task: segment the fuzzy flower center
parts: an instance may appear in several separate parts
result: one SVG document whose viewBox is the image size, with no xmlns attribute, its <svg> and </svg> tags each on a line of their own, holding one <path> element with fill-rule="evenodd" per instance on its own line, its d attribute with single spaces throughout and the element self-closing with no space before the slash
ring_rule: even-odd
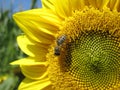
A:
<svg viewBox="0 0 120 90">
<path fill-rule="evenodd" d="M 76 78 L 79 79 L 80 82 L 85 84 L 86 87 L 90 87 L 98 89 L 101 88 L 105 88 L 112 87 L 117 84 L 120 80 L 120 59 L 119 55 L 120 53 L 120 49 L 118 46 L 119 44 L 115 37 L 111 36 L 108 32 L 94 31 L 88 31 L 90 32 L 82 33 L 73 41 L 71 41 L 71 42 L 67 44 L 67 47 L 66 60 L 65 60 L 67 68 L 71 75 L 72 75 Z"/>
</svg>

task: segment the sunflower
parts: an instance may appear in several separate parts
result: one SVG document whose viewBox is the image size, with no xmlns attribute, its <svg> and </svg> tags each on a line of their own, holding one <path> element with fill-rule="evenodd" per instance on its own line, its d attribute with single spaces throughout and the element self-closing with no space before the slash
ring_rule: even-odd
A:
<svg viewBox="0 0 120 90">
<path fill-rule="evenodd" d="M 19 90 L 116 90 L 120 89 L 120 12 L 119 14 L 120 8 L 120 0 L 42 0 L 42 8 L 38 9 L 34 9 L 14 14 L 13 17 L 19 27 L 23 30 L 25 34 L 17 37 L 18 44 L 22 51 L 28 55 L 28 57 L 10 63 L 14 65 L 16 64 L 20 65 L 21 70 L 26 78 L 22 81 L 19 87 Z"/>
</svg>

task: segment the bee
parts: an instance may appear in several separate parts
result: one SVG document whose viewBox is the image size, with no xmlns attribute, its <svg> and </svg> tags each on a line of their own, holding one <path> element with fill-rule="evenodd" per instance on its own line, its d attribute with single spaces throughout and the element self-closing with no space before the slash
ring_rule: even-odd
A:
<svg viewBox="0 0 120 90">
<path fill-rule="evenodd" d="M 63 35 L 57 39 L 57 45 L 59 46 L 63 44 L 67 37 L 66 35 Z"/>
<path fill-rule="evenodd" d="M 62 35 L 62 36 L 58 38 L 56 42 L 57 42 L 57 45 L 54 49 L 54 54 L 58 56 L 60 55 L 60 50 L 62 45 L 66 39 L 68 37 L 66 35 Z"/>
<path fill-rule="evenodd" d="M 58 46 L 57 45 L 54 49 L 54 54 L 58 56 L 60 55 L 60 47 Z"/>
</svg>

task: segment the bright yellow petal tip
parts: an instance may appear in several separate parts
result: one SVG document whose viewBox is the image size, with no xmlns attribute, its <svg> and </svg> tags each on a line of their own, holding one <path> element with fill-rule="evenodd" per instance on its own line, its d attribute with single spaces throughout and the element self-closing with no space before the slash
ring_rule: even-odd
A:
<svg viewBox="0 0 120 90">
<path fill-rule="evenodd" d="M 20 85 L 18 89 L 19 90 L 45 90 L 46 87 L 46 90 L 51 90 L 51 81 L 50 83 L 49 78 L 45 78 L 41 80 L 32 80 L 28 78 L 25 78 Z"/>
<path fill-rule="evenodd" d="M 28 55 L 32 57 L 40 57 L 44 59 L 45 56 L 48 51 L 47 48 L 48 50 L 47 46 L 48 48 L 48 44 L 46 44 L 38 43 L 32 40 L 27 36 L 25 35 L 20 35 L 22 36 L 18 36 L 17 39 L 18 44 L 22 51 Z"/>
<path fill-rule="evenodd" d="M 35 58 L 31 57 L 26 57 L 28 58 L 23 58 L 15 61 L 9 64 L 14 65 L 29 65 L 27 66 L 34 65 L 43 65 L 47 66 L 48 64 L 49 63 L 45 62 L 46 61 L 41 59 L 41 61 L 40 58 L 34 57 Z M 39 60 L 37 60 L 38 58 Z"/>
<path fill-rule="evenodd" d="M 59 23 L 60 19 L 53 13 L 51 12 L 53 11 L 41 9 L 34 9 L 32 10 L 26 11 L 14 14 L 13 17 L 16 22 L 23 31 L 32 39 L 38 42 L 47 44 L 51 44 L 53 39 L 54 39 L 54 36 L 58 29 L 59 24 L 60 26 L 60 21 Z M 48 11 L 49 13 L 49 14 L 47 13 Z"/>
</svg>

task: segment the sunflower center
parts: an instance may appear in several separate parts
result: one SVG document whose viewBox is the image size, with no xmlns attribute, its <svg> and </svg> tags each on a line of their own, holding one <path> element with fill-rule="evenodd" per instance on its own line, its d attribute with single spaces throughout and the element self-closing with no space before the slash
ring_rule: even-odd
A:
<svg viewBox="0 0 120 90">
<path fill-rule="evenodd" d="M 120 49 L 118 46 L 119 44 L 115 37 L 111 36 L 108 32 L 94 31 L 88 31 L 90 32 L 82 33 L 81 33 L 75 40 L 68 43 L 66 48 L 67 48 L 66 58 L 65 60 L 67 68 L 70 73 L 71 74 L 82 82 L 86 84 L 86 85 L 90 87 L 91 86 L 97 89 L 97 88 L 108 87 L 111 85 L 113 85 L 113 86 L 119 81 L 120 73 L 119 74 L 120 68 L 120 58 L 119 53 L 120 55 Z"/>
<path fill-rule="evenodd" d="M 60 53 L 59 57 L 54 55 L 54 50 L 51 51 L 53 51 L 49 56 L 54 59 L 53 60 L 49 60 L 51 64 L 49 70 L 53 72 L 51 73 L 50 71 L 51 82 L 55 82 L 56 88 L 59 84 L 59 88 L 62 90 L 62 86 L 64 89 L 69 88 L 70 88 L 70 90 L 107 90 L 118 88 L 120 85 L 120 37 L 120 23 L 118 23 L 120 20 L 120 14 L 115 12 L 116 13 L 113 13 L 109 10 L 108 9 L 100 11 L 93 8 L 86 8 L 85 10 L 73 12 L 73 16 L 70 17 L 66 19 L 63 26 L 61 27 L 61 31 L 59 32 L 58 37 L 61 36 L 65 35 L 67 36 L 67 40 L 61 45 L 60 49 Z M 51 78 L 56 77 L 55 80 Z M 54 44 L 53 47 L 55 46 Z"/>
</svg>

